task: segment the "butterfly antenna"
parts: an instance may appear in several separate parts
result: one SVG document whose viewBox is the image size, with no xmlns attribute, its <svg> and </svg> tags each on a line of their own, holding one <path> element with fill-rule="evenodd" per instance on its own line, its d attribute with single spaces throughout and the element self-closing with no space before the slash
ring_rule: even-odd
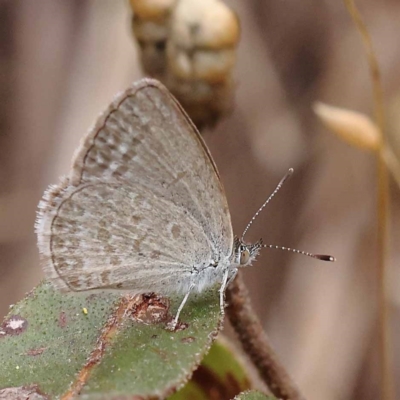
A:
<svg viewBox="0 0 400 400">
<path fill-rule="evenodd" d="M 278 184 L 274 191 L 272 193 L 262 205 L 254 215 L 246 227 L 242 235 L 241 240 L 243 241 L 245 235 L 252 224 L 264 208 L 271 200 L 279 190 L 287 179 L 291 176 L 294 171 L 291 167 L 286 174 L 281 180 Z"/>
<path fill-rule="evenodd" d="M 276 249 L 288 251 L 299 254 L 305 255 L 319 260 L 332 262 L 336 261 L 335 257 L 329 255 L 315 254 L 299 250 L 281 246 L 270 245 L 262 244 L 261 246 L 265 248 Z"/>
</svg>

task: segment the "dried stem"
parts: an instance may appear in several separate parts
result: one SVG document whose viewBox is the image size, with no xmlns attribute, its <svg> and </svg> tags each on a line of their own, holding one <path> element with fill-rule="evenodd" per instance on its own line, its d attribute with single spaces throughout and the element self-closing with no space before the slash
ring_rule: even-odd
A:
<svg viewBox="0 0 400 400">
<path fill-rule="evenodd" d="M 227 315 L 240 340 L 245 351 L 257 368 L 261 377 L 266 383 L 273 394 L 280 399 L 289 400 L 305 400 L 292 380 L 284 368 L 279 362 L 266 334 L 263 329 L 259 320 L 253 310 L 251 304 L 248 291 L 239 273 L 235 280 L 231 283 L 226 292 L 227 304 Z"/>
<path fill-rule="evenodd" d="M 385 159 L 385 162 L 387 167 L 390 171 L 398 186 L 400 187 L 400 163 L 398 159 L 389 146 L 386 146 L 383 150 L 382 155 Z"/>
<path fill-rule="evenodd" d="M 377 216 L 378 220 L 379 284 L 380 337 L 381 375 L 382 373 L 382 398 L 385 400 L 395 400 L 394 391 L 391 354 L 391 345 L 389 325 L 388 288 L 388 267 L 387 263 L 388 245 L 389 198 L 389 183 L 388 170 L 385 162 L 387 157 L 384 117 L 384 108 L 383 93 L 379 67 L 370 36 L 366 27 L 355 5 L 353 0 L 343 0 L 361 36 L 366 52 L 373 88 L 373 93 L 375 121 L 381 132 L 382 137 L 380 150 L 377 152 L 378 206 Z"/>
</svg>

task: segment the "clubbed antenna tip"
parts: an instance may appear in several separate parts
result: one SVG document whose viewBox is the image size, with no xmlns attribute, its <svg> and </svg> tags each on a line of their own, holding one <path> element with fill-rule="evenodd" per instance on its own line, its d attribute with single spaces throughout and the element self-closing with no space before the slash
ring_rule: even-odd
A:
<svg viewBox="0 0 400 400">
<path fill-rule="evenodd" d="M 328 255 L 324 255 L 316 254 L 315 257 L 316 258 L 323 261 L 335 262 L 336 260 L 336 258 L 332 256 Z"/>
</svg>

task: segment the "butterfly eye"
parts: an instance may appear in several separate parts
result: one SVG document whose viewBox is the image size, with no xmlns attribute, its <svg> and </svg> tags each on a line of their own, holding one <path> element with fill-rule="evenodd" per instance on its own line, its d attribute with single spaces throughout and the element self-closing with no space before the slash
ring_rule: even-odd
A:
<svg viewBox="0 0 400 400">
<path fill-rule="evenodd" d="M 246 248 L 242 250 L 240 254 L 240 264 L 243 265 L 247 264 L 250 258 L 250 251 Z"/>
</svg>

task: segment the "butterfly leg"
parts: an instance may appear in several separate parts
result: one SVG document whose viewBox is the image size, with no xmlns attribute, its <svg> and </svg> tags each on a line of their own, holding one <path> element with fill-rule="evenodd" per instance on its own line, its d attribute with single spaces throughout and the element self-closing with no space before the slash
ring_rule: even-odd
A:
<svg viewBox="0 0 400 400">
<path fill-rule="evenodd" d="M 227 286 L 228 278 L 229 274 L 229 270 L 227 269 L 224 274 L 221 286 L 219 290 L 220 298 L 220 306 L 221 314 L 224 314 L 224 298 L 225 290 Z"/>
<path fill-rule="evenodd" d="M 227 282 L 226 286 L 227 288 L 230 284 L 235 278 L 238 272 L 238 270 L 236 267 L 233 271 L 232 275 L 229 278 Z"/>
<path fill-rule="evenodd" d="M 179 316 L 189 296 L 195 285 L 193 282 L 189 287 L 189 288 L 179 307 L 175 317 L 172 323 L 171 330 L 175 330 L 177 324 L 179 319 Z"/>
<path fill-rule="evenodd" d="M 220 306 L 221 312 L 223 315 L 224 311 L 224 297 L 225 291 L 226 289 L 229 285 L 235 278 L 238 272 L 238 270 L 236 267 L 233 271 L 232 275 L 229 278 L 229 270 L 226 271 L 223 277 L 223 279 L 220 290 Z"/>
</svg>

